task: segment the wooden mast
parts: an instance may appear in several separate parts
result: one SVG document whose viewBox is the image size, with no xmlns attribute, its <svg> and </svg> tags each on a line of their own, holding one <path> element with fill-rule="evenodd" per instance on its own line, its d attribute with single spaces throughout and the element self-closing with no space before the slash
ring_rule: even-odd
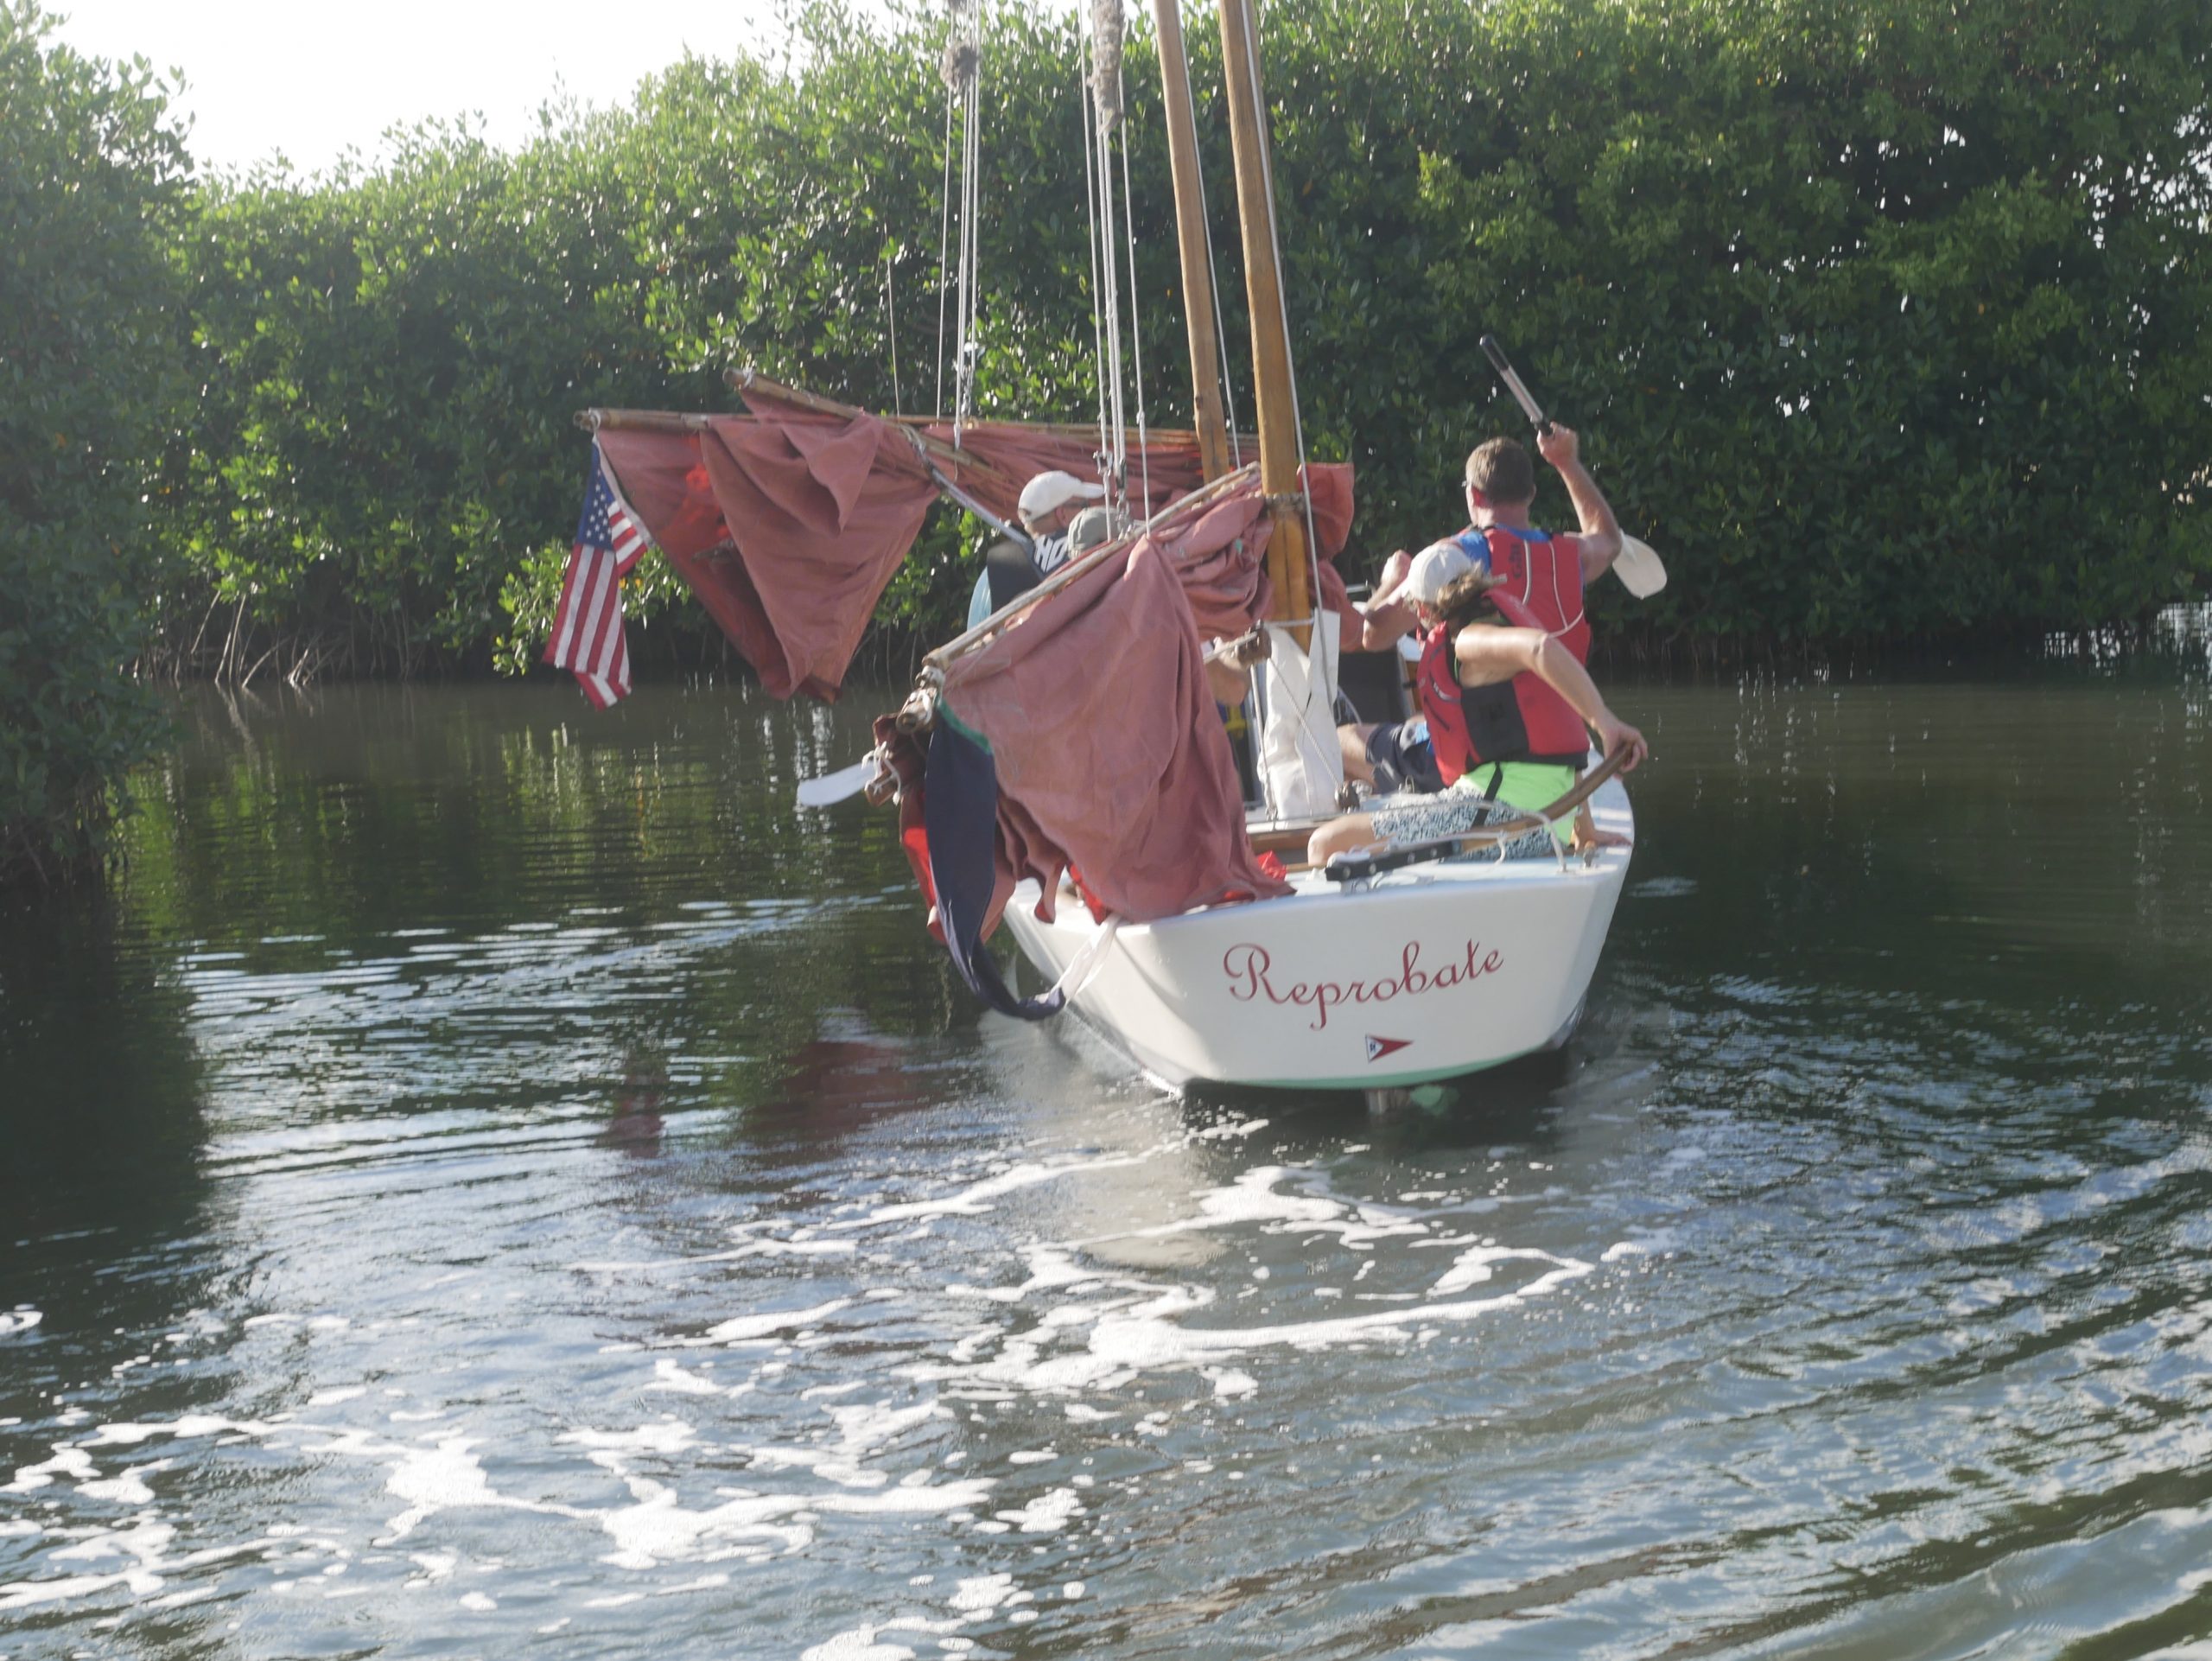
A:
<svg viewBox="0 0 2212 1661">
<path fill-rule="evenodd" d="M 1267 560 L 1273 589 L 1270 618 L 1297 620 L 1291 634 L 1301 651 L 1310 650 L 1308 560 L 1299 463 L 1295 405 L 1291 378 L 1287 324 L 1277 264 L 1274 213 L 1263 137 L 1263 100 L 1248 0 L 1218 0 L 1253 349 L 1262 481 L 1273 521 Z"/>
<path fill-rule="evenodd" d="M 1176 208 L 1182 285 L 1192 383 L 1194 421 L 1198 434 L 1203 479 L 1211 482 L 1233 467 L 1217 370 L 1218 347 L 1209 254 L 1209 230 L 1205 220 L 1194 115 L 1179 15 L 1179 0 L 1154 0 L 1169 153 Z"/>
</svg>

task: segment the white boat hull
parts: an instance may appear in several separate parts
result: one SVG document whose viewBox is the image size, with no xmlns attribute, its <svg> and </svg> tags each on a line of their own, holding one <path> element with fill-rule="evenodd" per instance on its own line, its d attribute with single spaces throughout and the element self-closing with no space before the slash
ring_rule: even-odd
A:
<svg viewBox="0 0 2212 1661">
<path fill-rule="evenodd" d="M 1630 850 L 1621 846 L 1585 862 L 1458 860 L 1392 872 L 1355 891 L 1302 874 L 1293 896 L 1121 927 L 1096 971 L 1071 1005 L 1149 1072 L 1176 1088 L 1199 1082 L 1305 1089 L 1387 1090 L 1478 1071 L 1562 1042 L 1580 1015 L 1624 880 Z M 1080 901 L 1064 893 L 1052 924 L 1035 919 L 1035 888 L 1024 885 L 1005 914 L 1026 956 L 1055 981 L 1096 928 Z M 1624 790 L 1614 780 L 1592 799 L 1600 828 L 1630 836 L 1634 826 Z"/>
</svg>

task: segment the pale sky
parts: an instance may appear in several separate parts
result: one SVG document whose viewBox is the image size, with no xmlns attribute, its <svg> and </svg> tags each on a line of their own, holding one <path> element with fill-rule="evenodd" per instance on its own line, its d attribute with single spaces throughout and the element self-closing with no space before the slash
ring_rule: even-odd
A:
<svg viewBox="0 0 2212 1661">
<path fill-rule="evenodd" d="M 351 145 L 373 159 L 385 129 L 426 118 L 480 113 L 493 142 L 511 146 L 532 134 L 537 109 L 563 85 L 582 102 L 601 108 L 623 102 L 639 80 L 679 60 L 686 49 L 720 59 L 781 39 L 772 0 L 736 0 L 722 7 L 586 4 L 583 0 L 538 0 L 527 6 L 490 0 L 384 0 L 382 4 L 326 8 L 272 0 L 48 0 L 48 10 L 65 15 L 59 35 L 81 53 L 117 60 L 143 54 L 161 73 L 181 68 L 188 86 L 177 105 L 192 121 L 188 148 L 202 168 L 241 169 L 280 150 L 301 172 L 324 169 Z"/>
</svg>

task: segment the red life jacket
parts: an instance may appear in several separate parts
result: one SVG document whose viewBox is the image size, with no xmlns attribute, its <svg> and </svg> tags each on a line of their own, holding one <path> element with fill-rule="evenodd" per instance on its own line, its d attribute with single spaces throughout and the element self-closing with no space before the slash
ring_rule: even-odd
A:
<svg viewBox="0 0 2212 1661">
<path fill-rule="evenodd" d="M 1592 635 L 1586 616 L 1580 538 L 1541 531 L 1494 525 L 1462 531 L 1454 539 L 1475 562 L 1503 579 L 1502 592 L 1521 601 L 1540 626 L 1567 648 L 1578 662 L 1586 665 Z"/>
<path fill-rule="evenodd" d="M 1447 786 L 1477 766 L 1495 762 L 1529 762 L 1581 767 L 1587 759 L 1590 741 L 1583 721 L 1562 696 L 1535 673 L 1525 671 L 1508 680 L 1481 687 L 1465 687 L 1458 683 L 1452 626 L 1440 621 L 1425 638 L 1416 675 L 1435 761 Z M 1515 627 L 1543 627 L 1543 620 L 1501 587 L 1487 596 L 1506 621 Z"/>
</svg>

